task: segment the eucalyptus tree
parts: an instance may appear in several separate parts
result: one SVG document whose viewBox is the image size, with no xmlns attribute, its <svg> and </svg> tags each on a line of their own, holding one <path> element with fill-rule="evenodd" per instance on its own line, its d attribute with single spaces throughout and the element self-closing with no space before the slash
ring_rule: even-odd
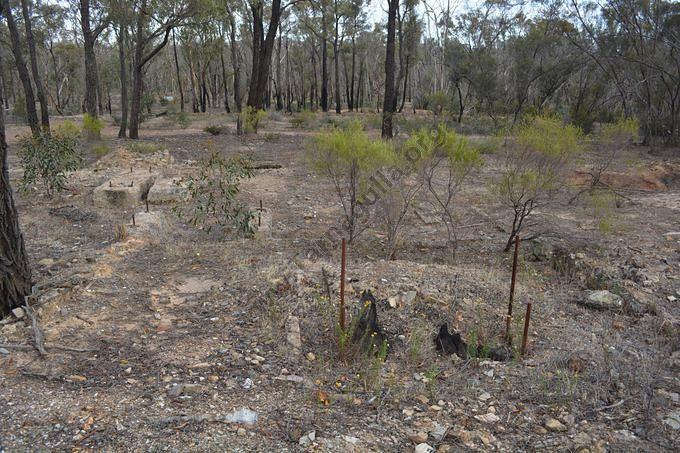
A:
<svg viewBox="0 0 680 453">
<path fill-rule="evenodd" d="M 130 114 L 129 138 L 139 139 L 139 129 L 143 88 L 144 70 L 147 63 L 159 53 L 168 43 L 171 31 L 180 25 L 195 12 L 200 0 L 183 1 L 179 0 L 140 0 L 132 5 L 132 15 L 136 18 L 136 22 L 133 26 L 134 33 L 132 37 L 134 50 L 132 68 L 133 81 Z"/>
<path fill-rule="evenodd" d="M 8 314 L 10 310 L 25 303 L 25 299 L 31 292 L 32 281 L 28 258 L 25 250 L 24 241 L 19 222 L 16 207 L 14 203 L 7 165 L 7 145 L 5 136 L 3 98 L 2 90 L 0 90 L 0 317 Z M 0 67 L 3 67 L 3 62 L 0 58 Z"/>
<path fill-rule="evenodd" d="M 23 88 L 24 96 L 26 107 L 26 117 L 28 124 L 35 136 L 40 133 L 40 127 L 37 112 L 35 106 L 35 97 L 30 76 L 23 53 L 23 45 L 21 41 L 20 35 L 9 0 L 0 0 L 3 4 L 1 9 L 7 23 L 14 62 Z"/>
<path fill-rule="evenodd" d="M 95 48 L 96 43 L 100 35 L 109 25 L 110 17 L 102 4 L 97 0 L 79 0 L 80 23 L 83 37 L 84 60 L 85 76 L 85 112 L 93 118 L 97 118 L 102 109 L 102 101 L 99 97 L 99 78 Z M 95 130 L 87 132 L 90 134 L 99 134 Z M 100 137 L 91 136 L 92 140 Z"/>
</svg>

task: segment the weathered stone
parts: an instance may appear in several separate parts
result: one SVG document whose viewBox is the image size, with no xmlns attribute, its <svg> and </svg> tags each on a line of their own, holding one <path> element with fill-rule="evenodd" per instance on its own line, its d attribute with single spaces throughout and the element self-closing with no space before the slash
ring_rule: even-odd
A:
<svg viewBox="0 0 680 453">
<path fill-rule="evenodd" d="M 559 431 L 559 432 L 568 430 L 567 429 L 567 427 L 558 420 L 553 418 L 549 418 L 545 423 L 545 428 L 552 431 Z"/>
<path fill-rule="evenodd" d="M 290 315 L 286 321 L 286 334 L 287 342 L 290 348 L 290 354 L 296 356 L 301 353 L 302 343 L 300 329 L 299 320 L 296 316 Z"/>
<path fill-rule="evenodd" d="M 426 443 L 419 443 L 415 448 L 415 453 L 432 453 L 435 451 L 433 447 Z"/>
<path fill-rule="evenodd" d="M 134 206 L 145 198 L 154 182 L 155 178 L 153 174 L 146 172 L 133 172 L 115 177 L 94 189 L 93 197 L 95 205 L 99 207 L 105 207 L 128 208 Z"/>
<path fill-rule="evenodd" d="M 12 314 L 18 319 L 20 319 L 24 317 L 25 315 L 23 308 L 19 307 L 12 309 Z"/>
<path fill-rule="evenodd" d="M 149 190 L 147 198 L 150 204 L 162 204 L 173 203 L 182 199 L 182 198 L 186 192 L 186 188 L 179 182 L 180 180 L 176 178 L 165 178 L 155 181 Z"/>
<path fill-rule="evenodd" d="M 663 423 L 669 427 L 674 430 L 680 430 L 680 410 L 669 413 L 663 420 Z"/>
<path fill-rule="evenodd" d="M 605 290 L 600 290 L 598 291 L 588 291 L 583 299 L 578 302 L 579 304 L 589 308 L 601 310 L 621 309 L 623 305 L 623 299 L 618 295 Z"/>
</svg>

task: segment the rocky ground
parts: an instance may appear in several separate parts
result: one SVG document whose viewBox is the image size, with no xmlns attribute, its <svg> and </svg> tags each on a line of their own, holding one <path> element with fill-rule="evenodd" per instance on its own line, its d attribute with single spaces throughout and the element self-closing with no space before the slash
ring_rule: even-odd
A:
<svg viewBox="0 0 680 453">
<path fill-rule="evenodd" d="M 507 217 L 488 197 L 487 183 L 499 167 L 490 154 L 480 175 L 468 183 L 460 198 L 460 245 L 453 262 L 443 244 L 443 228 L 412 215 L 397 260 L 385 260 L 384 234 L 373 228 L 349 249 L 347 271 L 348 314 L 355 314 L 361 290 L 370 289 L 378 300 L 378 315 L 390 346 L 385 362 L 365 356 L 340 357 L 334 324 L 338 307 L 339 250 L 317 257 L 313 243 L 338 221 L 340 208 L 327 181 L 310 173 L 305 163 L 305 141 L 314 131 L 293 129 L 285 116 L 270 119 L 258 135 L 242 139 L 227 131 L 214 137 L 202 131 L 205 125 L 225 123 L 225 117 L 215 114 L 181 129 L 162 117 L 147 123 L 141 134 L 149 146 L 145 153 L 114 137 L 114 126 L 104 132 L 110 153 L 88 157 L 87 165 L 69 178 L 69 190 L 49 200 L 37 192 L 16 195 L 37 286 L 35 313 L 45 340 L 45 355 L 33 348 L 34 331 L 28 313 L 17 312 L 0 323 L 0 443 L 8 451 L 44 450 L 257 451 L 677 451 L 680 428 L 680 306 L 680 160 L 672 154 L 636 147 L 639 165 L 608 175 L 608 182 L 620 188 L 629 200 L 614 211 L 612 231 L 601 232 L 587 202 L 568 203 L 568 197 L 537 214 L 545 231 L 540 239 L 522 244 L 515 307 L 514 338 L 520 338 L 526 303 L 533 306 L 527 355 L 502 362 L 438 354 L 432 342 L 442 322 L 463 333 L 466 341 L 494 345 L 502 342 L 510 281 L 511 256 L 500 252 L 507 237 Z M 262 228 L 252 239 L 198 231 L 173 215 L 173 181 L 196 171 L 197 162 L 215 149 L 226 154 L 247 153 L 264 166 L 242 188 L 242 198 L 253 207 L 263 202 Z M 10 143 L 10 168 L 14 183 L 21 175 L 14 141 Z M 108 186 L 126 192 L 118 198 L 99 193 Z M 137 190 L 149 199 L 149 213 Z M 7 131 L 13 138 L 21 129 Z"/>
</svg>

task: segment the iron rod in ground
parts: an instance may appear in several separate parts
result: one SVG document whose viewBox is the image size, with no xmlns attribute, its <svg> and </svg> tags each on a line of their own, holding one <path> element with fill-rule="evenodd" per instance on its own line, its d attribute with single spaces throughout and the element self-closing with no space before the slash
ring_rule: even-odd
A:
<svg viewBox="0 0 680 453">
<path fill-rule="evenodd" d="M 520 238 L 517 234 L 515 237 L 515 248 L 514 250 L 513 261 L 511 283 L 510 294 L 508 306 L 508 312 L 506 320 L 506 339 L 509 346 L 512 346 L 512 341 L 511 326 L 513 306 L 516 279 L 518 256 L 520 242 Z"/>
<path fill-rule="evenodd" d="M 525 317 L 523 335 L 521 349 L 521 355 L 524 356 L 526 349 L 528 337 L 528 332 L 530 321 L 532 305 L 530 301 L 527 305 Z"/>
</svg>

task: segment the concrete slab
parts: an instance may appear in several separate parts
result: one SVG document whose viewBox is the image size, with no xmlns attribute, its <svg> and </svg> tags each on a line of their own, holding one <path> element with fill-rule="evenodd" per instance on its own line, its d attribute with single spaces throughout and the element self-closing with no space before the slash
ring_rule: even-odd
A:
<svg viewBox="0 0 680 453">
<path fill-rule="evenodd" d="M 117 176 L 106 182 L 95 189 L 93 196 L 95 205 L 99 207 L 105 207 L 128 208 L 137 204 L 145 198 L 154 182 L 156 177 L 155 175 L 147 172 L 138 171 Z"/>
<path fill-rule="evenodd" d="M 150 204 L 164 204 L 173 203 L 181 200 L 186 192 L 186 188 L 176 183 L 180 179 L 176 178 L 164 178 L 156 181 L 150 189 L 147 198 Z"/>
</svg>

